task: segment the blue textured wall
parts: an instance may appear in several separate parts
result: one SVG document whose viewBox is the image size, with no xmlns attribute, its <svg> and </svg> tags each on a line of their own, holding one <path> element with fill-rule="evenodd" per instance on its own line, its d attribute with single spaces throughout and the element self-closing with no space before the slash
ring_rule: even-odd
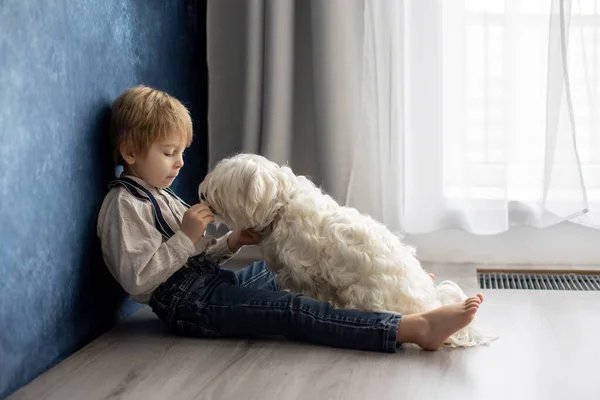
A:
<svg viewBox="0 0 600 400">
<path fill-rule="evenodd" d="M 0 0 L 0 398 L 4 397 L 87 343 L 136 308 L 118 287 L 103 264 L 95 231 L 97 213 L 113 172 L 102 130 L 109 104 L 122 90 L 139 83 L 152 85 L 178 96 L 191 108 L 195 126 L 195 144 L 187 154 L 185 170 L 175 186 L 188 201 L 196 201 L 196 186 L 206 169 L 206 116 L 205 1 L 111 0 L 106 2 L 89 0 Z"/>
</svg>

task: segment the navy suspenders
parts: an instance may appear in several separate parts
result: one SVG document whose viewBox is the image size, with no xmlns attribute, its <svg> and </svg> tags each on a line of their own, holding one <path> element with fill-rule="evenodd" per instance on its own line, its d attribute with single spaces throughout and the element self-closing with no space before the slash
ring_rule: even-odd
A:
<svg viewBox="0 0 600 400">
<path fill-rule="evenodd" d="M 126 177 L 122 177 L 109 182 L 109 188 L 112 188 L 118 185 L 124 186 L 132 195 L 141 200 L 146 200 L 150 201 L 153 207 L 155 218 L 155 224 L 156 228 L 162 235 L 168 239 L 174 235 L 174 232 L 164 218 L 161 211 L 158 203 L 150 191 L 138 183 L 131 179 Z M 170 188 L 166 188 L 165 191 L 182 203 L 185 207 L 189 208 L 190 206 L 175 194 Z"/>
</svg>

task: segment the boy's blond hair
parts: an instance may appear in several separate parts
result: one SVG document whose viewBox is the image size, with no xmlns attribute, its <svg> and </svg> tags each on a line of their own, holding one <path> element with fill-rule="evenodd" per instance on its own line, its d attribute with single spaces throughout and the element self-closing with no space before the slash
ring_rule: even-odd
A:
<svg viewBox="0 0 600 400">
<path fill-rule="evenodd" d="M 125 164 L 120 151 L 123 144 L 130 150 L 145 156 L 154 142 L 164 139 L 173 134 L 179 134 L 188 148 L 192 141 L 192 120 L 188 109 L 177 99 L 165 92 L 143 85 L 138 85 L 123 92 L 112 104 L 109 131 L 110 138 L 113 150 L 113 157 L 115 162 L 121 165 Z"/>
</svg>

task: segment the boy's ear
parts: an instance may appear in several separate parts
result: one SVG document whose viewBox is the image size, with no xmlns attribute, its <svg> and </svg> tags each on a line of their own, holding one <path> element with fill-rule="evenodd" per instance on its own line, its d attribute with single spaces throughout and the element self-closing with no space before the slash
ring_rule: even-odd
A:
<svg viewBox="0 0 600 400">
<path fill-rule="evenodd" d="M 126 163 L 131 165 L 135 163 L 135 158 L 136 160 L 135 154 L 125 143 L 121 143 L 120 148 L 120 152 L 121 156 Z"/>
</svg>

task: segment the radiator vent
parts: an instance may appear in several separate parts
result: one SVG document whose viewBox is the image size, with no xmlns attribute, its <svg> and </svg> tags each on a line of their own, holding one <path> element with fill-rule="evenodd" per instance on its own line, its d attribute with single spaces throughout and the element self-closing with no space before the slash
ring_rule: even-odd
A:
<svg viewBox="0 0 600 400">
<path fill-rule="evenodd" d="M 480 289 L 504 289 L 527 290 L 560 290 L 583 291 L 600 291 L 600 275 L 593 271 L 569 272 L 565 273 L 543 272 L 488 272 L 478 271 L 478 280 Z"/>
</svg>

